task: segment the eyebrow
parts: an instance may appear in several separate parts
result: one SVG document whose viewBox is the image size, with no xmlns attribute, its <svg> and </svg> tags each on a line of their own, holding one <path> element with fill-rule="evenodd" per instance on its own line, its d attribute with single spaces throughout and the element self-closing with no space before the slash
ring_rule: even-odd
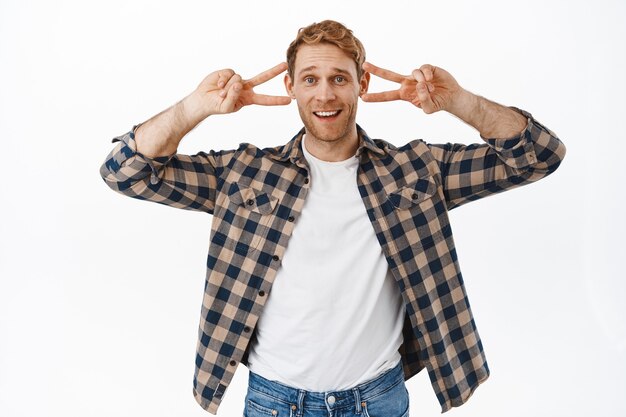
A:
<svg viewBox="0 0 626 417">
<path fill-rule="evenodd" d="M 298 72 L 298 76 L 302 75 L 302 73 L 308 72 L 314 70 L 318 68 L 317 66 L 313 65 L 303 69 Z M 350 73 L 349 72 L 345 70 L 340 68 L 335 67 L 331 69 L 336 73 L 344 74 L 346 75 L 350 75 Z"/>
</svg>

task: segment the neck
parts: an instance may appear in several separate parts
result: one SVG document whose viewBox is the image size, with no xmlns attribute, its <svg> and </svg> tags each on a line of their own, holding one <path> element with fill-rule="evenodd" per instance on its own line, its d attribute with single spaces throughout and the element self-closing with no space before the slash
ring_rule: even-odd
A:
<svg viewBox="0 0 626 417">
<path fill-rule="evenodd" d="M 350 134 L 336 140 L 329 141 L 327 140 L 320 140 L 308 132 L 306 134 L 306 143 L 305 141 L 306 150 L 312 155 L 318 159 L 329 162 L 337 162 L 346 160 L 355 155 L 359 145 L 358 135 L 355 126 L 353 130 Z"/>
</svg>

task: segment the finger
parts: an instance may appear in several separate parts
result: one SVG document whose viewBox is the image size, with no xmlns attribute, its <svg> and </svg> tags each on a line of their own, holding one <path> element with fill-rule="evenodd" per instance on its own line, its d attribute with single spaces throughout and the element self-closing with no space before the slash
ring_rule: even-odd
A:
<svg viewBox="0 0 626 417">
<path fill-rule="evenodd" d="M 429 64 L 425 64 L 420 67 L 420 69 L 424 76 L 425 80 L 429 82 L 433 80 L 434 77 L 435 67 Z"/>
<path fill-rule="evenodd" d="M 421 70 L 422 69 L 416 69 L 412 71 L 412 75 L 415 80 L 419 82 L 417 83 L 424 83 L 426 82 L 426 78 L 424 74 Z"/>
<path fill-rule="evenodd" d="M 401 83 L 406 77 L 389 70 L 378 67 L 366 61 L 363 65 L 364 70 L 381 78 L 394 82 Z"/>
<path fill-rule="evenodd" d="M 289 105 L 292 101 L 291 97 L 285 96 L 275 96 L 258 94 L 254 94 L 251 98 L 253 104 L 268 106 Z"/>
<path fill-rule="evenodd" d="M 218 71 L 218 77 L 217 84 L 218 88 L 224 88 L 224 87 L 228 81 L 235 73 L 232 69 L 226 69 Z"/>
<path fill-rule="evenodd" d="M 429 92 L 434 92 L 435 88 L 432 82 L 434 78 L 434 74 L 436 67 L 433 66 L 429 64 L 425 64 L 420 67 L 420 70 L 423 75 L 427 85 Z"/>
<path fill-rule="evenodd" d="M 401 100 L 400 94 L 400 90 L 395 90 L 391 91 L 388 91 L 376 93 L 368 93 L 361 95 L 361 99 L 366 102 L 385 102 L 390 101 Z"/>
<path fill-rule="evenodd" d="M 232 111 L 230 109 L 234 109 L 236 102 L 239 97 L 242 86 L 241 82 L 236 82 L 231 85 L 225 90 L 225 97 L 221 107 L 224 109 L 229 109 L 228 111 Z M 221 92 L 220 95 L 221 97 Z"/>
<path fill-rule="evenodd" d="M 236 83 L 238 83 L 241 87 L 242 81 L 241 76 L 238 74 L 233 74 L 228 80 L 228 81 L 222 89 L 219 94 L 220 97 L 224 98 L 227 94 L 231 87 Z"/>
<path fill-rule="evenodd" d="M 434 90 L 434 85 L 428 81 L 432 80 L 432 73 L 429 69 L 425 69 L 424 66 L 419 69 L 415 69 L 412 73 L 413 78 L 419 82 L 417 83 L 424 83 L 427 87 L 429 92 L 433 92 Z"/>
<path fill-rule="evenodd" d="M 268 70 L 263 72 L 252 78 L 246 81 L 246 83 L 254 87 L 267 81 L 273 78 L 287 70 L 287 63 L 283 62 Z"/>
<path fill-rule="evenodd" d="M 420 103 L 420 107 L 428 114 L 434 112 L 436 109 L 428 90 L 426 83 L 419 82 L 416 87 L 417 91 L 417 95 Z"/>
</svg>

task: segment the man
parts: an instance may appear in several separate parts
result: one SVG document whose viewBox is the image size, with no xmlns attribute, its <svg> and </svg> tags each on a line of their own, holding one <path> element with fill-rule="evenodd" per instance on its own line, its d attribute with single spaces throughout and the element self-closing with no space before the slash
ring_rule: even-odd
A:
<svg viewBox="0 0 626 417">
<path fill-rule="evenodd" d="M 365 62 L 364 48 L 352 32 L 337 22 L 325 21 L 301 29 L 287 51 L 287 61 L 246 81 L 230 69 L 210 73 L 188 97 L 113 141 L 118 142 L 100 170 L 108 186 L 128 196 L 212 214 L 213 219 L 197 352 L 193 394 L 202 407 L 215 414 L 240 361 L 250 370 L 244 415 L 335 415 L 408 416 L 408 393 L 403 382 L 426 367 L 443 412 L 464 403 L 489 373 L 460 273 L 447 211 L 468 202 L 541 179 L 557 169 L 565 154 L 565 147 L 555 135 L 523 111 L 498 105 L 461 88 L 452 76 L 441 68 L 425 64 L 407 77 Z M 262 149 L 245 143 L 235 150 L 202 152 L 192 156 L 175 154 L 180 140 L 207 116 L 235 112 L 248 105 L 287 105 L 295 98 L 304 128 L 284 146 Z M 447 111 L 479 130 L 485 144 L 430 144 L 418 139 L 398 148 L 382 140 L 371 140 L 355 121 L 359 97 L 368 103 L 404 99 L 426 112 Z M 286 97 L 258 95 L 253 88 L 285 72 Z M 367 93 L 370 74 L 401 84 L 395 92 Z"/>
</svg>

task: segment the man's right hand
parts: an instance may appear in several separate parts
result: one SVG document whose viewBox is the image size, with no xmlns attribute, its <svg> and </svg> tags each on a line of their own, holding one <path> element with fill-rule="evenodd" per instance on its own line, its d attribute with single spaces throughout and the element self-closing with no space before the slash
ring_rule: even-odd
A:
<svg viewBox="0 0 626 417">
<path fill-rule="evenodd" d="M 216 71 L 208 75 L 188 98 L 185 103 L 185 110 L 196 117 L 192 118 L 201 120 L 213 114 L 225 114 L 239 111 L 242 107 L 253 104 L 269 106 L 282 105 L 287 105 L 291 103 L 291 98 L 286 96 L 274 96 L 258 94 L 252 89 L 257 86 L 269 80 L 286 71 L 287 63 L 281 63 L 270 69 L 265 71 L 250 79 L 244 80 L 231 69 L 227 69 Z"/>
<path fill-rule="evenodd" d="M 182 138 L 198 124 L 210 115 L 236 112 L 245 106 L 253 104 L 270 106 L 277 105 L 287 105 L 291 103 L 291 98 L 284 96 L 273 96 L 258 94 L 254 92 L 253 88 L 277 76 L 287 69 L 287 63 L 282 63 L 248 80 L 242 80 L 240 75 L 229 69 L 221 70 L 209 74 L 198 86 L 193 92 L 177 103 L 140 125 L 135 132 L 135 139 L 137 146 L 137 151 L 148 157 L 166 156 L 175 153 Z"/>
</svg>

